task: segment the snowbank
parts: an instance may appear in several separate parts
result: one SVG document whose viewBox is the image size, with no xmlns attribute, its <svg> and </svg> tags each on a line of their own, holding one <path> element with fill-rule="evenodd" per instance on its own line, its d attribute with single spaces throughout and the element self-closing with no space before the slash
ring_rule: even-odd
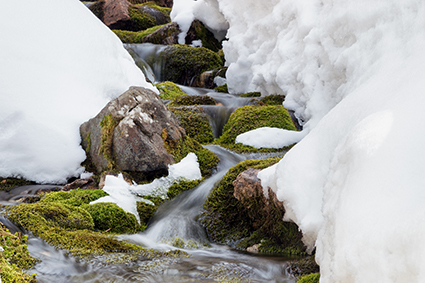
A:
<svg viewBox="0 0 425 283">
<path fill-rule="evenodd" d="M 118 38 L 105 26 L 79 1 L 71 0 L 55 1 L 43 0 L 37 1 L 26 0 L 17 2 L 4 0 L 0 6 L 0 25 L 2 29 L 2 42 L 0 49 L 0 177 L 20 176 L 41 183 L 64 182 L 69 176 L 76 176 L 84 170 L 79 166 L 86 156 L 80 146 L 79 125 L 93 116 L 111 99 L 123 93 L 129 86 L 136 85 L 153 88 L 150 84 L 146 83 L 143 75 L 124 48 Z M 19 23 L 16 22 L 16 11 L 19 11 Z"/>
<path fill-rule="evenodd" d="M 300 141 L 304 137 L 306 132 L 291 131 L 279 128 L 265 127 L 255 129 L 244 133 L 237 136 L 235 142 L 240 143 L 258 148 L 273 148 L 277 149 L 289 146 Z"/>
<path fill-rule="evenodd" d="M 275 93 L 287 93 L 285 106 L 296 111 L 297 116 L 305 122 L 304 128 L 311 132 L 286 155 L 280 163 L 259 173 L 263 185 L 272 187 L 287 208 L 287 219 L 295 221 L 300 227 L 310 248 L 317 247 L 316 258 L 321 267 L 321 282 L 422 282 L 424 277 L 425 229 L 421 222 L 425 215 L 425 207 L 422 203 L 425 192 L 425 152 L 422 147 L 425 141 L 421 128 L 425 120 L 425 81 L 423 77 L 425 62 L 425 2 L 418 0 L 391 0 L 377 1 L 323 0 L 289 1 L 269 0 L 260 2 L 252 0 L 241 1 L 217 0 L 220 10 L 229 24 L 228 41 L 223 44 L 228 66 L 227 76 L 229 89 L 234 92 L 260 91 L 264 94 Z"/>
</svg>

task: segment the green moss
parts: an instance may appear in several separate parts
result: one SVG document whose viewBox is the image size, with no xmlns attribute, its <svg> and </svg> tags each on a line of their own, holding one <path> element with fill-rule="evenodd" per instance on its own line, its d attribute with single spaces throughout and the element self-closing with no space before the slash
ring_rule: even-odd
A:
<svg viewBox="0 0 425 283">
<path fill-rule="evenodd" d="M 213 51 L 213 52 L 217 52 L 222 49 L 222 44 L 215 38 L 213 33 L 206 28 L 199 20 L 195 20 L 194 22 L 193 20 L 191 27 L 198 38 L 202 41 L 202 45 L 203 47 Z"/>
<path fill-rule="evenodd" d="M 216 105 L 216 101 L 211 97 L 207 95 L 183 95 L 185 96 L 180 96 L 173 99 L 168 105 L 170 107 L 186 106 L 199 105 Z"/>
<path fill-rule="evenodd" d="M 5 282 L 36 282 L 35 275 L 31 276 L 25 273 L 23 271 L 34 266 L 39 260 L 29 255 L 26 244 L 27 240 L 27 235 L 23 236 L 17 233 L 12 235 L 7 228 L 5 228 L 0 222 L 0 245 L 1 249 L 0 252 L 0 281 Z"/>
<path fill-rule="evenodd" d="M 164 145 L 168 153 L 169 153 L 173 156 L 176 163 L 180 162 L 188 153 L 192 152 L 196 154 L 200 165 L 200 169 L 203 177 L 210 176 L 212 173 L 213 169 L 215 169 L 220 159 L 214 153 L 207 149 L 203 147 L 200 143 L 193 139 L 188 136 L 185 136 L 184 139 L 180 140 L 176 143 L 168 137 L 168 133 L 164 129 L 162 133 L 162 137 L 164 141 Z"/>
<path fill-rule="evenodd" d="M 208 119 L 206 114 L 202 110 L 202 108 L 186 107 L 179 108 L 175 108 L 171 107 L 170 109 L 177 117 L 181 124 L 185 130 L 187 135 L 202 144 L 213 143 L 214 137 L 211 126 Z"/>
<path fill-rule="evenodd" d="M 277 151 L 272 149 L 259 150 L 252 147 L 239 144 L 235 145 L 235 140 L 238 135 L 261 127 L 273 127 L 291 130 L 296 130 L 296 129 L 287 110 L 282 105 L 272 106 L 246 106 L 236 109 L 234 113 L 230 116 L 229 120 L 224 127 L 222 136 L 215 140 L 216 143 L 233 150 L 239 152 L 266 151 Z"/>
<path fill-rule="evenodd" d="M 46 194 L 42 194 L 40 202 L 45 202 L 43 203 L 52 202 L 58 202 L 74 206 L 80 206 L 83 204 L 88 204 L 92 201 L 96 200 L 107 195 L 103 190 L 100 189 L 92 190 L 76 189 L 68 192 L 62 191 L 57 192 L 53 192 Z"/>
<path fill-rule="evenodd" d="M 269 105 L 282 105 L 285 99 L 285 96 L 283 95 L 270 95 L 263 97 L 261 100 L 264 104 Z"/>
<path fill-rule="evenodd" d="M 4 191 L 8 192 L 14 188 L 21 186 L 30 185 L 35 183 L 33 182 L 18 178 L 1 178 L 0 176 L 0 191 Z"/>
<path fill-rule="evenodd" d="M 184 96 L 187 94 L 183 92 L 179 86 L 172 82 L 168 81 L 164 82 L 163 82 L 155 84 L 155 85 L 157 88 L 159 90 L 161 99 L 173 99 L 177 97 Z"/>
<path fill-rule="evenodd" d="M 165 71 L 163 81 L 170 81 L 188 86 L 192 80 L 193 81 L 201 74 L 205 71 L 215 69 L 221 67 L 223 63 L 218 55 L 210 50 L 202 47 L 194 47 L 179 45 L 174 45 L 166 48 L 161 54 L 165 63 L 164 69 Z"/>
<path fill-rule="evenodd" d="M 253 221 L 249 218 L 248 213 L 245 208 L 233 195 L 234 189 L 233 182 L 240 173 L 250 168 L 262 169 L 277 163 L 280 159 L 274 158 L 261 160 L 246 160 L 229 169 L 229 170 L 223 178 L 214 188 L 204 204 L 205 212 L 202 213 L 201 221 L 207 229 L 208 234 L 212 241 L 219 243 L 225 244 L 236 241 L 248 236 L 253 232 L 252 225 Z"/>
<path fill-rule="evenodd" d="M 198 180 L 190 181 L 182 180 L 180 181 L 170 186 L 170 187 L 167 193 L 168 198 L 171 199 L 173 198 L 184 191 L 190 190 L 191 189 L 197 186 L 201 181 L 202 180 Z"/>
<path fill-rule="evenodd" d="M 215 87 L 214 89 L 219 92 L 226 93 L 228 93 L 228 89 L 227 84 L 223 84 L 225 85 Z"/>
<path fill-rule="evenodd" d="M 171 11 L 172 9 L 167 7 L 163 7 L 152 1 L 144 3 L 136 5 L 139 6 L 147 6 L 155 9 L 168 16 L 170 16 Z"/>
<path fill-rule="evenodd" d="M 133 23 L 133 25 L 132 29 L 135 31 L 143 30 L 147 29 L 156 25 L 155 22 L 155 18 L 152 16 L 148 14 L 142 12 L 139 6 L 133 5 L 128 8 L 129 15 Z"/>
<path fill-rule="evenodd" d="M 142 201 L 138 201 L 137 204 L 137 209 L 140 219 L 142 225 L 147 225 L 149 221 L 152 217 L 156 211 L 158 207 L 158 205 L 164 201 L 162 198 L 158 197 L 155 200 L 149 199 L 157 205 L 152 205 Z"/>
<path fill-rule="evenodd" d="M 158 25 L 146 29 L 141 31 L 136 31 L 116 30 L 112 30 L 120 39 L 123 43 L 142 43 L 144 37 L 153 33 L 165 25 Z"/>
<path fill-rule="evenodd" d="M 93 229 L 94 225 L 93 220 L 89 213 L 80 207 L 73 207 L 65 204 L 55 203 L 39 203 L 30 204 L 23 204 L 16 206 L 10 208 L 8 213 L 11 220 L 20 225 L 25 229 L 32 232 L 36 236 L 40 237 L 50 244 L 58 248 L 67 250 L 72 254 L 76 256 L 92 256 L 102 254 L 109 252 L 124 251 L 136 251 L 141 249 L 141 247 L 121 242 L 111 236 L 88 230 Z"/>
<path fill-rule="evenodd" d="M 117 123 L 111 115 L 106 115 L 102 120 L 100 123 L 102 136 L 101 137 L 101 145 L 99 149 L 99 154 L 104 156 L 105 158 L 108 162 L 107 170 L 113 170 L 115 167 L 115 162 L 113 158 L 113 149 L 112 151 L 113 136 L 114 130 L 117 124 Z"/>
<path fill-rule="evenodd" d="M 250 93 L 246 93 L 239 95 L 242 97 L 260 97 L 261 95 L 261 93 L 259 92 L 248 92 Z"/>
<path fill-rule="evenodd" d="M 89 205 L 82 206 L 91 216 L 93 220 L 95 230 L 103 232 L 107 231 L 113 233 L 121 234 L 126 233 L 135 233 L 143 230 L 147 227 L 144 225 L 139 225 L 136 218 L 133 214 L 126 212 L 115 203 L 97 203 Z"/>
<path fill-rule="evenodd" d="M 299 278 L 298 283 L 319 283 L 320 279 L 320 273 L 314 273 L 312 274 L 306 275 Z"/>
</svg>

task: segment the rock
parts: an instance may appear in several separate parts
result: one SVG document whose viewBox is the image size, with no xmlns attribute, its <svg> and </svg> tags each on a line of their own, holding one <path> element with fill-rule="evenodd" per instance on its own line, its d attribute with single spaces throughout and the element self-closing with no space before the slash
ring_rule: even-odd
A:
<svg viewBox="0 0 425 283">
<path fill-rule="evenodd" d="M 191 46 L 192 42 L 201 40 L 202 44 L 202 46 L 215 52 L 220 51 L 218 50 L 222 49 L 222 44 L 215 38 L 213 33 L 208 30 L 203 24 L 203 23 L 198 20 L 194 20 L 192 23 L 190 28 L 185 38 L 185 43 Z"/>
<path fill-rule="evenodd" d="M 128 9 L 131 4 L 126 0 L 105 0 L 103 7 L 103 21 L 109 28 L 114 29 L 125 29 L 124 27 L 128 25 L 131 20 Z"/>
<path fill-rule="evenodd" d="M 64 191 L 68 191 L 79 188 L 84 189 L 97 189 L 96 183 L 94 179 L 91 176 L 90 178 L 82 179 L 78 179 L 70 183 L 65 185 L 61 190 Z"/>
<path fill-rule="evenodd" d="M 253 253 L 259 253 L 260 244 L 254 244 L 254 245 L 247 248 L 246 251 Z"/>
<path fill-rule="evenodd" d="M 168 144 L 175 144 L 185 136 L 185 132 L 174 115 L 164 104 L 157 94 L 150 90 L 139 87 L 131 87 L 130 89 L 106 105 L 97 116 L 91 119 L 80 126 L 80 132 L 82 139 L 82 144 L 98 173 L 107 170 L 116 170 L 151 174 L 166 173 L 169 164 L 173 164 L 174 160 L 164 147 L 164 138 Z"/>
<path fill-rule="evenodd" d="M 145 14 L 149 15 L 153 17 L 155 21 L 155 25 L 161 25 L 165 24 L 170 23 L 171 20 L 169 16 L 158 10 L 152 7 L 146 6 L 141 6 L 140 9 L 141 12 Z"/>
<path fill-rule="evenodd" d="M 278 200 L 276 194 L 269 188 L 267 192 L 268 199 L 263 192 L 263 188 L 261 185 L 261 180 L 257 176 L 260 169 L 249 168 L 238 175 L 233 183 L 234 189 L 234 197 L 238 200 L 248 209 L 252 208 L 252 201 L 254 198 L 258 200 L 259 199 L 261 203 L 260 204 L 256 203 L 255 207 L 262 207 L 262 211 L 255 212 L 258 219 L 264 219 L 268 217 L 272 210 L 272 206 L 277 207 L 284 215 L 285 210 L 282 202 Z"/>
<path fill-rule="evenodd" d="M 142 38 L 142 43 L 151 43 L 156 44 L 169 45 L 178 44 L 178 36 L 180 32 L 180 31 L 179 27 L 177 23 L 172 22 L 168 24 L 167 24 L 154 32 Z"/>
</svg>

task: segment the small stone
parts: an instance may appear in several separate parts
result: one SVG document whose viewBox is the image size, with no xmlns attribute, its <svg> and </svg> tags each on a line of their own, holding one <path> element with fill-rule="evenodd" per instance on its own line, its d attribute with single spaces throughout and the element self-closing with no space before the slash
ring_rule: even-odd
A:
<svg viewBox="0 0 425 283">
<path fill-rule="evenodd" d="M 253 246 L 249 247 L 246 249 L 248 252 L 255 253 L 259 253 L 260 244 L 254 244 Z"/>
</svg>

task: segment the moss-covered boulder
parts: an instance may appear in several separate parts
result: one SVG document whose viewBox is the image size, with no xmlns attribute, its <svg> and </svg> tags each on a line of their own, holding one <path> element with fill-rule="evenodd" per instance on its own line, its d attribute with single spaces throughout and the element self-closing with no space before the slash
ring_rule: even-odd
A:
<svg viewBox="0 0 425 283">
<path fill-rule="evenodd" d="M 320 273 L 312 273 L 314 274 L 305 275 L 299 278 L 298 283 L 319 283 L 320 279 Z"/>
<path fill-rule="evenodd" d="M 165 64 L 163 68 L 164 72 L 162 80 L 169 81 L 185 85 L 190 85 L 204 71 L 211 70 L 222 67 L 223 63 L 220 57 L 215 52 L 203 47 L 195 47 L 179 45 L 173 45 L 167 47 L 161 54 Z"/>
<path fill-rule="evenodd" d="M 240 201 L 234 196 L 235 190 L 233 183 L 236 179 L 238 175 L 249 168 L 260 169 L 270 166 L 280 160 L 276 158 L 261 160 L 246 160 L 229 169 L 227 173 L 214 189 L 208 197 L 204 205 L 205 210 L 201 216 L 201 220 L 207 231 L 209 238 L 214 242 L 233 245 L 240 249 L 244 250 L 253 245 L 258 244 L 260 253 L 294 255 L 302 255 L 305 251 L 305 247 L 301 240 L 302 237 L 295 223 L 282 222 L 283 214 L 282 210 L 271 204 L 269 208 L 269 212 L 265 215 L 263 201 L 264 196 L 260 195 L 254 195 L 250 200 L 250 205 Z"/>
<path fill-rule="evenodd" d="M 167 82 L 162 82 L 155 84 L 160 93 L 161 100 L 162 99 L 166 100 L 171 99 L 173 99 L 177 97 L 184 96 L 186 95 L 186 93 L 182 91 L 180 87 L 174 83 L 169 81 L 165 81 Z"/>
<path fill-rule="evenodd" d="M 39 260 L 29 255 L 26 244 L 27 240 L 27 235 L 11 234 L 7 228 L 0 222 L 0 281 L 6 283 L 6 282 L 27 283 L 37 282 L 35 275 L 29 275 L 24 272 L 34 266 Z"/>
<path fill-rule="evenodd" d="M 211 97 L 207 95 L 185 95 L 183 96 L 179 96 L 174 98 L 168 105 L 170 107 L 188 106 L 199 105 L 216 105 L 216 100 Z"/>
<path fill-rule="evenodd" d="M 123 43 L 145 43 L 144 38 L 147 37 L 152 34 L 156 33 L 156 31 L 161 30 L 165 25 L 159 25 L 140 31 L 136 31 L 118 30 L 116 29 L 112 30 L 120 39 Z M 160 44 L 162 43 L 158 43 L 156 44 Z"/>
<path fill-rule="evenodd" d="M 246 106 L 236 109 L 234 113 L 233 112 L 223 129 L 223 134 L 215 141 L 216 143 L 233 150 L 241 152 L 258 151 L 257 149 L 239 144 L 235 145 L 236 137 L 240 134 L 262 127 L 272 127 L 290 130 L 297 130 L 287 110 L 283 106 L 279 105 L 263 106 L 256 105 L 252 106 Z M 258 150 L 261 151 L 265 150 Z"/>
<path fill-rule="evenodd" d="M 91 215 L 94 223 L 94 230 L 102 232 L 108 232 L 120 234 L 129 233 L 134 233 L 141 230 L 145 230 L 146 226 L 139 227 L 136 217 L 133 214 L 126 212 L 115 203 L 94 203 L 96 204 L 86 205 L 82 207 Z"/>
<path fill-rule="evenodd" d="M 177 23 L 172 22 L 165 25 L 160 26 L 154 30 L 152 30 L 147 34 L 141 34 L 135 37 L 135 43 L 147 43 L 167 45 L 172 45 L 178 43 L 178 36 L 181 31 Z"/>
<path fill-rule="evenodd" d="M 188 31 L 185 39 L 185 43 L 190 45 L 193 41 L 197 41 L 201 40 L 202 46 L 215 52 L 217 52 L 222 49 L 222 47 L 221 42 L 220 42 L 214 37 L 213 33 L 206 28 L 203 23 L 198 20 L 194 20 L 191 25 L 189 31 Z"/>
<path fill-rule="evenodd" d="M 201 107 L 171 107 L 170 109 L 176 116 L 179 120 L 186 132 L 186 135 L 192 138 L 202 144 L 207 144 L 213 142 L 214 138 L 213 132 L 207 116 Z"/>
</svg>

